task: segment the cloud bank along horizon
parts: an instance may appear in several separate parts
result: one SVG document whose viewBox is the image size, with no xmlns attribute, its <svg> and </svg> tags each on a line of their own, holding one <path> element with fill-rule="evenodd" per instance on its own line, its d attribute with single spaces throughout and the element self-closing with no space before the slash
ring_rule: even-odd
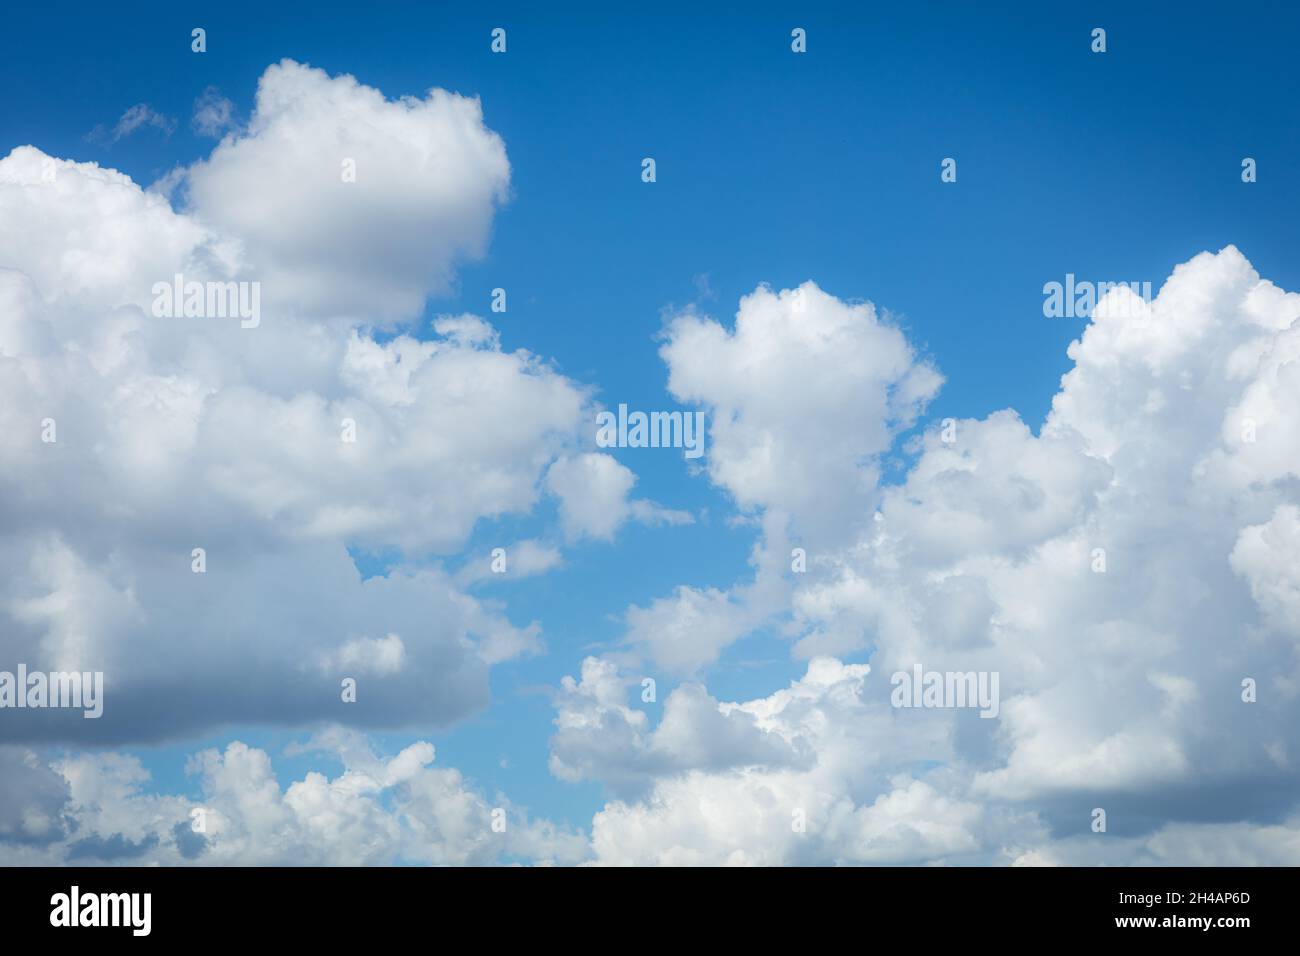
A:
<svg viewBox="0 0 1300 956">
<path fill-rule="evenodd" d="M 1085 323 L 1045 420 L 1031 427 L 1011 408 L 977 418 L 927 419 L 945 375 L 893 318 L 851 289 L 754 287 L 724 319 L 693 306 L 668 308 L 655 350 L 667 379 L 663 410 L 704 416 L 703 455 L 663 450 L 730 504 L 723 519 L 635 495 L 639 455 L 598 441 L 598 421 L 622 402 L 543 355 L 504 347 L 491 314 L 423 314 L 488 247 L 495 215 L 511 199 L 511 160 L 477 100 L 439 89 L 395 100 L 355 80 L 285 59 L 263 72 L 246 124 L 208 95 L 194 125 L 222 135 L 209 155 L 144 188 L 119 171 L 18 145 L 0 163 L 0 613 L 5 669 L 103 673 L 102 716 L 32 706 L 0 710 L 0 862 L 323 863 L 1300 863 L 1296 757 L 1300 579 L 1300 296 L 1261 278 L 1238 248 L 1188 252 L 1148 302 L 1124 286 L 1103 296 Z M 709 521 L 735 524 L 751 539 L 747 571 L 730 583 L 685 580 L 624 607 L 614 641 L 592 645 L 548 630 L 546 609 L 488 589 L 494 578 L 555 575 L 582 548 L 623 549 Z M 554 727 L 541 762 L 561 785 L 599 787 L 599 809 L 578 824 L 533 813 L 531 787 L 492 792 L 438 758 L 428 739 L 491 711 L 500 669 L 554 655 L 561 677 L 545 689 Z M 233 739 L 190 756 L 191 794 L 153 787 L 143 747 L 208 740 L 235 727 L 282 728 L 301 737 L 280 756 L 312 767 L 284 786 L 267 750 Z M 999 675 L 996 720 L 959 706 L 894 706 L 890 674 L 925 670 Z M 181 276 L 207 284 L 258 283 L 261 320 L 155 312 L 155 284 Z M 751 699 L 723 700 L 709 687 L 720 665 L 778 647 L 797 674 Z M 485 552 L 475 531 L 512 519 L 534 530 Z M 361 574 L 356 551 L 392 555 L 385 573 Z"/>
</svg>

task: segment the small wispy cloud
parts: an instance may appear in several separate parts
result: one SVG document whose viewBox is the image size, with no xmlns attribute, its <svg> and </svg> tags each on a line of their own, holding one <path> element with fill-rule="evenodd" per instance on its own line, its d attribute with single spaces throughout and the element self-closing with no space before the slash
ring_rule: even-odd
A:
<svg viewBox="0 0 1300 956">
<path fill-rule="evenodd" d="M 214 86 L 210 86 L 195 100 L 191 128 L 195 134 L 219 139 L 227 131 L 238 128 L 233 103 Z"/>
<path fill-rule="evenodd" d="M 101 124 L 96 126 L 86 137 L 92 142 L 115 143 L 147 126 L 160 130 L 168 138 L 176 128 L 176 120 L 158 112 L 146 103 L 139 103 L 126 110 L 114 126 L 110 129 Z"/>
</svg>

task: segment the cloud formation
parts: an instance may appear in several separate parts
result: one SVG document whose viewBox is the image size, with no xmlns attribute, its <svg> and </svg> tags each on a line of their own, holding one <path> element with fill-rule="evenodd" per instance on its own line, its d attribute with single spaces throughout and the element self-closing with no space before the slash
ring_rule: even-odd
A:
<svg viewBox="0 0 1300 956">
<path fill-rule="evenodd" d="M 117 753 L 77 754 L 45 767 L 29 752 L 0 749 L 0 760 L 15 763 L 20 772 L 8 776 L 0 814 L 18 814 L 27 821 L 23 837 L 6 850 L 6 862 L 25 866 L 75 861 L 97 864 L 336 866 L 393 864 L 478 865 L 518 861 L 577 864 L 589 855 L 583 835 L 530 816 L 503 795 L 487 796 L 473 789 L 457 770 L 436 768 L 434 746 L 419 740 L 389 759 L 375 755 L 365 737 L 332 728 L 310 741 L 303 750 L 327 755 L 344 766 L 336 777 L 312 771 L 282 789 L 268 753 L 238 741 L 192 755 L 188 769 L 200 789 L 197 799 L 148 792 L 149 775 L 136 757 Z M 52 813 L 62 817 L 61 829 L 45 825 Z"/>
<path fill-rule="evenodd" d="M 1043 423 L 1026 423 L 1014 409 L 915 428 L 944 379 L 891 315 L 807 284 L 743 296 L 730 326 L 691 309 L 669 317 L 659 349 L 672 399 L 704 410 L 710 431 L 702 472 L 755 531 L 748 577 L 729 586 L 689 581 L 626 607 L 618 646 L 580 660 L 556 690 L 549 768 L 560 780 L 603 784 L 606 800 L 585 834 L 531 818 L 503 796 L 482 794 L 422 740 L 384 758 L 353 727 L 424 733 L 486 707 L 493 666 L 545 650 L 541 623 L 469 592 L 491 575 L 485 554 L 466 553 L 477 527 L 555 503 L 556 524 L 506 546 L 511 578 L 544 573 L 564 563 L 559 544 L 615 546 L 626 523 L 682 524 L 694 517 L 631 495 L 638 478 L 612 455 L 592 451 L 593 391 L 526 349 L 505 350 L 495 327 L 476 314 L 437 315 L 418 333 L 429 299 L 454 287 L 458 265 L 482 255 L 511 182 L 510 160 L 476 100 L 438 89 L 394 100 L 358 82 L 285 59 L 264 72 L 247 125 L 214 89 L 196 102 L 194 130 L 220 139 L 209 156 L 146 191 L 121 172 L 19 146 L 0 162 L 0 625 L 6 666 L 106 672 L 104 718 L 40 709 L 6 712 L 0 726 L 0 842 L 6 862 L 799 864 L 803 863 L 1300 863 L 1300 666 L 1300 298 L 1263 279 L 1233 246 L 1180 264 L 1150 304 L 1120 287 L 1096 305 Z M 210 734 L 239 724 L 329 728 L 307 748 L 344 768 L 279 786 L 268 753 L 238 742 L 193 756 L 207 827 L 191 827 L 192 800 L 155 792 L 127 745 Z M 891 707 L 891 673 L 914 669 L 999 675 L 998 719 L 962 709 Z M 264 315 L 254 329 L 222 317 L 158 317 L 155 286 L 177 277 L 258 287 Z M 785 642 L 803 672 L 783 688 L 723 700 L 714 669 L 758 635 Z M 142 103 L 123 116 L 112 136 L 170 123 Z M 392 556 L 386 574 L 363 575 L 354 554 Z M 638 697 L 647 673 L 664 684 L 663 702 Z M 1090 833 L 1093 808 L 1107 809 L 1108 834 Z M 887 456 L 901 456 L 901 477 L 885 479 Z"/>
<path fill-rule="evenodd" d="M 510 176 L 504 149 L 472 100 L 435 90 L 425 99 L 392 101 L 352 80 L 286 61 L 265 72 L 247 131 L 223 139 L 209 159 L 186 171 L 190 207 L 180 209 L 116 171 L 19 147 L 0 161 L 0 421 L 1 558 L 0 619 L 9 666 L 105 672 L 109 698 L 101 721 L 83 721 L 59 711 L 6 712 L 6 741 L 140 741 L 250 720 L 293 724 L 347 720 L 370 727 L 444 724 L 486 704 L 488 666 L 541 649 L 539 625 L 513 626 L 501 611 L 465 594 L 436 558 L 459 552 L 477 523 L 533 509 L 549 465 L 581 442 L 588 392 L 527 351 L 504 352 L 490 323 L 471 315 L 438 317 L 431 336 L 373 335 L 376 323 L 418 318 L 427 294 L 447 286 L 458 258 L 480 249 Z M 213 316 L 159 318 L 153 309 L 154 285 L 178 274 L 201 281 L 261 283 L 264 314 L 256 329 Z M 396 553 L 403 560 L 389 576 L 363 580 L 348 551 Z M 356 183 L 339 180 L 343 155 L 360 163 Z M 346 677 L 360 682 L 355 705 L 340 700 Z M 306 157 L 323 167 L 304 175 Z"/>
<path fill-rule="evenodd" d="M 666 610 L 649 630 L 682 627 L 681 647 L 738 641 L 760 624 L 783 626 L 795 655 L 810 658 L 808 676 L 771 698 L 699 709 L 692 720 L 701 735 L 720 709 L 763 714 L 761 728 L 803 745 L 812 767 L 791 767 L 737 743 L 727 760 L 633 762 L 688 712 L 666 701 L 659 729 L 619 692 L 618 657 L 589 661 L 559 699 L 552 761 L 561 772 L 605 781 L 617 797 L 592 822 L 597 858 L 610 862 L 1179 862 L 1212 860 L 1295 862 L 1298 704 L 1296 552 L 1300 433 L 1289 410 L 1300 400 L 1300 297 L 1262 280 L 1239 251 L 1231 247 L 1178 266 L 1151 305 L 1106 298 L 1069 354 L 1074 361 L 1037 435 L 1011 409 L 928 429 L 914 441 L 912 463 L 901 483 L 879 486 L 873 460 L 816 447 L 791 457 L 845 475 L 840 488 L 875 489 L 874 506 L 851 540 L 811 537 L 808 566 L 780 611 L 745 617 L 752 584 L 726 592 L 682 588 L 651 606 Z M 710 476 L 745 504 L 793 514 L 808 529 L 838 518 L 842 501 L 804 495 L 800 468 L 777 469 L 755 451 L 813 439 L 827 415 L 796 417 L 783 401 L 746 398 L 743 384 L 709 386 L 702 372 L 675 385 L 680 397 L 712 395 L 720 422 Z M 775 382 L 848 381 L 867 364 L 866 338 L 851 335 L 810 374 L 804 354 L 783 341 L 782 304 L 795 294 L 757 292 L 769 333 L 735 336 L 692 317 L 664 353 L 672 370 L 703 355 Z M 1000 674 L 1001 719 L 985 722 L 969 710 L 891 709 L 887 675 L 920 665 L 932 670 Z M 1102 844 L 1088 828 L 1093 807 L 1107 808 L 1114 842 Z M 889 402 L 879 399 L 864 435 L 888 434 Z M 790 720 L 792 698 L 816 712 L 816 719 Z M 844 655 L 870 656 L 871 674 L 837 660 Z M 635 607 L 629 611 L 630 633 L 646 631 Z M 785 519 L 763 526 L 770 548 Z M 865 441 L 859 452 L 887 447 L 882 436 Z M 796 809 L 805 812 L 806 831 L 790 828 Z"/>
<path fill-rule="evenodd" d="M 208 157 L 187 170 L 186 184 L 194 218 L 239 241 L 241 254 L 262 281 L 269 301 L 289 312 L 371 322 L 398 320 L 418 313 L 427 295 L 449 288 L 457 261 L 483 253 L 495 209 L 508 196 L 510 169 L 502 139 L 485 126 L 479 101 L 434 88 L 424 99 L 406 96 L 395 101 L 345 75 L 336 77 L 288 59 L 267 68 L 259 83 L 255 107 L 245 129 L 224 139 Z"/>
<path fill-rule="evenodd" d="M 89 134 L 88 139 L 113 144 L 146 127 L 152 127 L 162 132 L 164 136 L 169 137 L 176 127 L 176 121 L 172 118 L 160 113 L 146 103 L 138 103 L 127 109 L 110 130 L 100 125 Z"/>
</svg>

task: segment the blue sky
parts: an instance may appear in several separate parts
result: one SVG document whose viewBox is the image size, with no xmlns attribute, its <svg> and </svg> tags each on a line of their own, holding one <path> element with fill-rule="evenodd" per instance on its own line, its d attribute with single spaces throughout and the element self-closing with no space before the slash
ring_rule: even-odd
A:
<svg viewBox="0 0 1300 956">
<path fill-rule="evenodd" d="M 0 81 L 9 92 L 0 119 L 0 153 L 30 143 L 48 154 L 119 169 L 144 186 L 209 154 L 214 142 L 190 131 L 194 99 L 215 85 L 246 122 L 266 67 L 286 57 L 400 97 L 439 87 L 481 100 L 484 124 L 503 138 L 510 163 L 510 198 L 496 214 L 485 256 L 459 265 L 452 290 L 429 299 L 419 334 L 439 315 L 472 312 L 494 319 L 504 350 L 529 349 L 612 407 L 674 408 L 660 349 L 667 315 L 690 306 L 730 327 L 740 298 L 762 283 L 781 290 L 811 280 L 840 300 L 875 302 L 946 379 L 915 427 L 899 435 L 883 481 L 900 482 L 914 458 L 903 443 L 946 417 L 981 418 L 1009 406 L 1037 432 L 1086 322 L 1043 317 L 1043 283 L 1065 278 L 1150 281 L 1157 291 L 1176 264 L 1234 243 L 1259 273 L 1286 290 L 1300 287 L 1295 224 L 1300 221 L 1300 134 L 1294 95 L 1294 49 L 1300 14 L 1291 4 L 1222 5 L 1018 4 L 1001 11 L 982 5 L 745 4 L 718 8 L 662 3 L 637 12 L 503 3 L 469 11 L 447 4 L 234 4 L 152 4 L 121 11 L 12 8 L 0 46 Z M 590 654 L 618 648 L 628 605 L 646 605 L 681 584 L 726 589 L 747 579 L 755 526 L 734 523 L 734 498 L 676 454 L 625 448 L 613 454 L 637 475 L 636 495 L 697 516 L 690 526 L 622 528 L 615 542 L 586 541 L 564 549 L 564 566 L 543 576 L 474 586 L 518 627 L 540 621 L 547 651 L 492 667 L 490 705 L 450 727 L 415 727 L 374 737 L 385 754 L 425 739 L 485 792 L 504 791 L 536 815 L 586 828 L 609 794 L 598 782 L 560 782 L 547 768 L 554 688 Z M 271 751 L 282 785 L 335 762 L 282 750 L 310 734 L 307 727 L 233 726 L 163 744 L 134 747 L 161 792 L 194 792 L 184 767 L 191 752 L 240 740 Z M 804 673 L 776 620 L 734 643 L 701 675 L 719 701 L 767 696 Z M 544 499 L 532 513 L 480 521 L 462 550 L 421 558 L 455 570 L 498 544 L 544 534 L 556 524 L 556 504 Z M 140 102 L 177 122 L 170 135 L 148 126 L 113 143 L 91 135 Z M 384 574 L 397 557 L 353 549 L 364 575 Z M 492 288 L 508 289 L 508 314 L 487 312 Z M 489 31 L 507 28 L 508 54 L 490 53 Z M 207 29 L 207 54 L 189 51 L 191 27 Z M 791 28 L 807 29 L 808 53 L 791 54 Z M 1090 52 L 1090 30 L 1107 29 L 1107 53 Z M 1241 159 L 1258 160 L 1258 183 L 1241 182 Z M 939 182 L 944 157 L 958 160 L 957 183 Z M 641 183 L 640 162 L 654 157 L 658 182 Z M 869 662 L 862 647 L 842 659 Z"/>
</svg>

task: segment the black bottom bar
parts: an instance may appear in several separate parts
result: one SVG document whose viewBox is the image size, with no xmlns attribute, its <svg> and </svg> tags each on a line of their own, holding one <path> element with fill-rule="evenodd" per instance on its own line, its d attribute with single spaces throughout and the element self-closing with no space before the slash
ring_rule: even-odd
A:
<svg viewBox="0 0 1300 956">
<path fill-rule="evenodd" d="M 926 941 L 1011 939 L 1022 932 L 1044 933 L 1047 939 L 1122 938 L 1186 942 L 1195 937 L 1219 946 L 1295 930 L 1292 899 L 1296 871 L 1278 868 L 1130 869 L 967 869 L 565 870 L 519 869 L 65 869 L 0 869 L 0 920 L 7 942 L 36 936 L 147 940 L 175 943 L 279 940 L 336 944 L 351 940 L 367 943 L 435 930 L 434 943 L 450 946 L 453 932 L 494 944 L 515 939 L 534 947 L 554 932 L 600 939 L 597 926 L 620 934 L 604 937 L 609 944 L 712 936 L 731 944 L 751 938 L 773 942 L 772 932 L 838 928 L 864 941 L 875 935 L 918 934 Z"/>
</svg>

